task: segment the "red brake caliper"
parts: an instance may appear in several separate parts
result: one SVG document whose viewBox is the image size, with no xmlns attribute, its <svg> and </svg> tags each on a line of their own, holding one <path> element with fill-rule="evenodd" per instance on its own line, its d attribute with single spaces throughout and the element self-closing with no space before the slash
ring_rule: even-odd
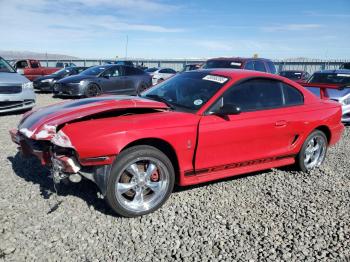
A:
<svg viewBox="0 0 350 262">
<path fill-rule="evenodd" d="M 150 177 L 150 179 L 152 182 L 156 182 L 159 181 L 159 174 L 157 169 Z"/>
</svg>

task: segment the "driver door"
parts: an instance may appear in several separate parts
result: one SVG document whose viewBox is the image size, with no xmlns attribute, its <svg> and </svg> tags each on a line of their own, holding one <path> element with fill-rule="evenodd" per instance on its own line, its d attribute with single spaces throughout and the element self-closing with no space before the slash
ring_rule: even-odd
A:
<svg viewBox="0 0 350 262">
<path fill-rule="evenodd" d="M 125 79 L 123 79 L 122 72 L 120 66 L 114 66 L 104 72 L 101 78 L 101 86 L 103 90 L 104 93 L 111 94 L 122 94 L 124 89 L 125 89 Z"/>
<path fill-rule="evenodd" d="M 237 105 L 241 111 L 239 114 L 229 114 L 222 116 L 208 113 L 202 117 L 199 125 L 198 140 L 198 144 L 195 162 L 195 166 L 196 170 L 217 167 L 251 161 L 286 155 L 290 149 L 297 132 L 294 124 L 289 124 L 289 120 L 285 110 L 281 109 L 284 105 L 282 93 L 282 89 L 279 88 L 278 81 L 272 81 L 265 79 L 252 79 L 232 87 L 224 93 L 221 99 L 214 104 L 211 110 L 215 111 L 222 104 L 228 104 Z"/>
</svg>

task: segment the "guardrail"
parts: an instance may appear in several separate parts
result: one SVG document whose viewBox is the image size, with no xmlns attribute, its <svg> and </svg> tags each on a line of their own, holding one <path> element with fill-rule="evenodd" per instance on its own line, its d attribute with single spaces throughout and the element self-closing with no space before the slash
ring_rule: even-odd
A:
<svg viewBox="0 0 350 262">
<path fill-rule="evenodd" d="M 273 60 L 276 67 L 277 71 L 288 70 L 303 70 L 312 73 L 316 71 L 328 69 L 332 70 L 337 69 L 345 62 L 350 62 L 350 60 L 299 60 L 301 61 L 295 60 L 291 61 L 285 60 Z M 178 71 L 182 69 L 184 65 L 194 63 L 203 63 L 206 61 L 203 59 L 162 59 L 128 59 L 138 66 L 153 67 L 168 67 Z M 43 66 L 48 67 L 55 67 L 57 62 L 68 63 L 73 63 L 77 66 L 86 66 L 101 65 L 108 61 L 114 60 L 112 59 L 89 59 L 67 60 L 62 60 L 46 59 L 44 60 L 39 60 Z"/>
</svg>

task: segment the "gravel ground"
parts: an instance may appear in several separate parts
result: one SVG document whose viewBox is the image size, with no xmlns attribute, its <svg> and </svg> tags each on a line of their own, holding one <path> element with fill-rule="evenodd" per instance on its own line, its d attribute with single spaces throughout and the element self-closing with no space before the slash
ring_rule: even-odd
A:
<svg viewBox="0 0 350 262">
<path fill-rule="evenodd" d="M 176 189 L 166 204 L 158 211 L 150 215 L 134 219 L 128 219 L 113 216 L 102 198 L 98 198 L 97 187 L 92 183 L 84 181 L 76 185 L 63 185 L 58 188 L 59 195 L 55 195 L 52 183 L 46 176 L 48 172 L 34 159 L 23 160 L 17 153 L 15 145 L 10 141 L 8 130 L 16 125 L 20 119 L 20 113 L 6 116 L 0 116 L 0 181 L 0 261 L 54 261 L 58 260 L 73 261 L 165 261 L 175 260 L 196 261 L 282 261 L 350 261 L 350 146 L 350 127 L 346 130 L 340 143 L 329 150 L 327 159 L 322 168 L 309 174 L 300 173 L 286 169 L 276 169 L 240 177 L 194 187 Z M 46 94 L 40 94 L 37 101 L 40 106 L 59 101 Z"/>
</svg>

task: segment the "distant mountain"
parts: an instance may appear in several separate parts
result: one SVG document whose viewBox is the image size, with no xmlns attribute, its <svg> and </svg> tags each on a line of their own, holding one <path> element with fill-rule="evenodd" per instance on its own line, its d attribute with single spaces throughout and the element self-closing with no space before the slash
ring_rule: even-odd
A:
<svg viewBox="0 0 350 262">
<path fill-rule="evenodd" d="M 42 53 L 27 51 L 8 51 L 0 50 L 0 56 L 4 58 L 5 59 L 11 60 L 18 59 L 22 59 L 31 58 L 41 60 L 49 59 L 50 60 L 63 60 L 76 59 L 80 59 L 77 57 L 60 54 Z"/>
</svg>

